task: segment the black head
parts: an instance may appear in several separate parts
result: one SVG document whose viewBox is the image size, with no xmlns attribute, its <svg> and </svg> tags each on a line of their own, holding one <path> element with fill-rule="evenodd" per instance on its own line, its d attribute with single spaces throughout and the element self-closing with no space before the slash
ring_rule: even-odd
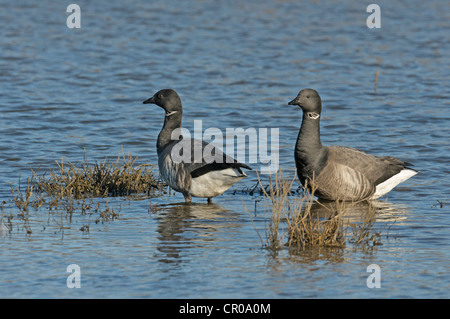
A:
<svg viewBox="0 0 450 319">
<path fill-rule="evenodd" d="M 152 97 L 144 101 L 143 100 L 143 104 L 148 104 L 150 103 L 155 104 L 161 107 L 166 111 L 166 115 L 175 112 L 180 112 L 182 109 L 181 101 L 178 95 L 174 90 L 170 89 L 163 89 L 154 94 Z"/>
<path fill-rule="evenodd" d="M 299 105 L 305 113 L 306 112 L 312 112 L 316 113 L 320 115 L 321 113 L 321 99 L 317 91 L 316 91 L 312 89 L 304 89 L 299 92 L 299 93 L 296 98 L 289 102 L 288 104 L 291 105 Z"/>
</svg>

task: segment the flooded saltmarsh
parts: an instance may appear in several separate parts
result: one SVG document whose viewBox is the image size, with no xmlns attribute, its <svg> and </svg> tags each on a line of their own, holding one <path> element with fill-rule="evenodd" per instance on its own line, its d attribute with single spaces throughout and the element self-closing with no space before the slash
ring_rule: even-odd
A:
<svg viewBox="0 0 450 319">
<path fill-rule="evenodd" d="M 0 79 L 0 218 L 0 298 L 449 298 L 449 154 L 449 32 L 448 5 L 445 1 L 399 3 L 379 2 L 382 18 L 381 29 L 368 29 L 366 5 L 350 2 L 247 1 L 231 4 L 202 1 L 137 1 L 81 3 L 81 29 L 68 29 L 66 5 L 45 1 L 2 4 Z M 373 228 L 380 233 L 380 245 L 358 246 L 351 243 L 339 248 L 323 247 L 301 251 L 265 249 L 266 232 L 270 223 L 263 196 L 255 187 L 262 163 L 249 163 L 255 170 L 208 206 L 205 199 L 194 199 L 194 205 L 184 205 L 183 196 L 164 188 L 161 193 L 104 194 L 53 204 L 47 196 L 33 207 L 35 188 L 26 211 L 13 200 L 20 192 L 26 204 L 28 179 L 33 177 L 32 169 L 40 176 L 59 168 L 56 163 L 101 163 L 107 158 L 113 162 L 121 152 L 138 157 L 137 166 L 157 164 L 156 140 L 164 119 L 161 110 L 141 102 L 158 90 L 167 87 L 175 88 L 183 101 L 183 126 L 192 131 L 195 120 L 203 120 L 203 128 L 279 128 L 279 165 L 286 177 L 293 178 L 295 170 L 293 151 L 301 120 L 300 109 L 286 104 L 304 87 L 313 87 L 323 98 L 322 143 L 355 147 L 375 155 L 391 155 L 412 163 L 419 173 L 378 201 Z M 67 288 L 68 266 L 76 263 L 81 268 L 81 289 Z M 367 287 L 368 265 L 379 265 L 381 272 L 381 288 Z M 366 207 L 353 207 L 346 216 L 354 222 L 363 220 Z M 263 186 L 269 183 L 269 175 L 260 175 Z"/>
</svg>

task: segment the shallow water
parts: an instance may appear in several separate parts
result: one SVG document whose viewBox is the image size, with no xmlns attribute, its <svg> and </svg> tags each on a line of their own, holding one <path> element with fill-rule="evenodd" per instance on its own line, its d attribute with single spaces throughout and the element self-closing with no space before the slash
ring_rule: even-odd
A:
<svg viewBox="0 0 450 319">
<path fill-rule="evenodd" d="M 3 217 L 13 216 L 13 231 L 1 227 L 0 294 L 2 298 L 394 298 L 449 298 L 449 289 L 449 135 L 449 5 L 447 1 L 380 2 L 382 29 L 367 29 L 366 5 L 350 2 L 327 1 L 301 3 L 289 1 L 249 1 L 217 4 L 213 1 L 99 1 L 81 4 L 81 29 L 68 29 L 66 23 L 68 2 L 59 4 L 49 1 L 2 2 L 0 68 L 0 200 L 5 201 L 0 211 Z M 114 158 L 123 150 L 149 163 L 156 163 L 155 142 L 164 117 L 161 109 L 141 102 L 166 86 L 176 89 L 184 103 L 183 125 L 192 131 L 195 119 L 203 119 L 203 128 L 279 128 L 279 164 L 286 176 L 294 174 L 293 149 L 301 118 L 299 109 L 286 105 L 302 88 L 311 87 L 317 89 L 323 99 L 322 143 L 356 147 L 377 155 L 392 155 L 412 163 L 421 173 L 402 184 L 380 201 L 376 225 L 383 231 L 382 245 L 367 249 L 351 247 L 310 251 L 294 254 L 282 249 L 277 254 L 262 248 L 267 224 L 262 197 L 239 192 L 257 183 L 255 172 L 209 205 L 197 198 L 194 205 L 186 207 L 180 194 L 147 199 L 138 197 L 94 199 L 120 212 L 120 219 L 96 224 L 96 216 L 74 214 L 70 220 L 63 212 L 51 212 L 45 207 L 31 211 L 26 225 L 19 217 L 9 189 L 31 176 L 30 167 L 45 173 L 63 158 L 80 163 L 85 156 L 91 161 Z M 67 289 L 67 265 L 78 264 L 81 270 L 81 289 Z M 381 288 L 367 288 L 368 265 L 377 263 L 381 270 Z M 150 205 L 166 205 L 157 214 L 149 210 Z M 348 213 L 359 220 L 363 210 Z M 376 93 L 373 87 L 377 70 L 379 74 Z M 79 230 L 88 224 L 89 232 Z"/>
</svg>

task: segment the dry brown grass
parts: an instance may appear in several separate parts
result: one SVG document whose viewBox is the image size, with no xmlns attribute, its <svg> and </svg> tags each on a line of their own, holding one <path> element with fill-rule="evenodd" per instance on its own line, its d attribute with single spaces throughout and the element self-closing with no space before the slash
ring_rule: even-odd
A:
<svg viewBox="0 0 450 319">
<path fill-rule="evenodd" d="M 303 250 L 312 247 L 337 247 L 341 248 L 345 246 L 345 231 L 343 219 L 340 210 L 330 211 L 330 217 L 324 218 L 314 215 L 311 209 L 314 199 L 310 199 L 311 195 L 307 195 L 308 200 L 304 208 L 293 212 L 292 217 L 287 219 L 288 229 L 288 235 L 287 246 L 290 248 L 294 248 Z"/>
<path fill-rule="evenodd" d="M 85 196 L 124 196 L 136 193 L 149 193 L 162 190 L 163 184 L 155 178 L 153 173 L 154 165 L 144 164 L 136 165 L 137 157 L 134 157 L 130 154 L 127 156 L 123 153 L 117 157 L 116 162 L 108 162 L 107 159 L 100 163 L 90 164 L 85 160 L 83 164 L 77 166 L 70 162 L 64 163 L 64 158 L 60 162 L 56 161 L 57 168 L 51 171 L 48 176 L 38 176 L 33 170 L 33 182 L 38 190 L 52 196 L 56 196 L 61 198 L 71 196 L 78 198 Z"/>
<path fill-rule="evenodd" d="M 282 172 L 277 172 L 274 177 L 270 176 L 268 185 L 264 187 L 258 174 L 258 181 L 264 197 L 264 207 L 266 219 L 268 223 L 265 230 L 266 234 L 265 246 L 270 249 L 279 249 L 284 247 L 301 251 L 308 249 L 324 247 L 335 248 L 344 248 L 349 242 L 353 245 L 375 245 L 380 244 L 380 234 L 372 230 L 375 220 L 375 211 L 370 205 L 362 223 L 350 222 L 343 216 L 348 207 L 354 203 L 338 201 L 325 205 L 315 199 L 314 194 L 316 187 L 312 181 L 310 188 L 305 187 L 305 191 L 299 195 L 292 191 L 296 177 L 291 179 L 284 178 Z"/>
<path fill-rule="evenodd" d="M 374 246 L 378 245 L 382 245 L 381 240 L 381 233 L 375 230 L 374 226 L 376 219 L 376 211 L 373 205 L 369 204 L 367 212 L 364 216 L 362 222 L 358 223 L 350 223 L 349 225 L 351 229 L 351 237 L 349 240 L 349 242 L 355 245 Z"/>
<path fill-rule="evenodd" d="M 19 177 L 19 187 L 11 186 L 12 204 L 18 208 L 18 220 L 23 222 L 23 226 L 28 234 L 32 233 L 30 225 L 30 208 L 37 210 L 43 206 L 47 207 L 49 213 L 54 214 L 58 213 L 71 223 L 73 214 L 88 215 L 96 215 L 95 223 L 112 221 L 119 218 L 120 209 L 110 207 L 109 199 L 105 201 L 100 198 L 111 196 L 127 196 L 131 194 L 138 194 L 157 195 L 163 192 L 164 184 L 157 179 L 153 173 L 154 165 L 143 164 L 137 165 L 137 157 L 127 156 L 122 152 L 114 162 L 108 162 L 105 158 L 104 162 L 92 164 L 85 161 L 80 165 L 75 165 L 70 162 L 65 163 L 63 159 L 56 163 L 56 168 L 40 176 L 32 168 L 32 178 L 27 178 L 26 185 L 22 185 Z M 8 221 L 9 230 L 13 229 L 12 221 L 14 217 L 10 214 Z M 79 230 L 86 232 L 90 227 L 83 227 Z M 6 202 L 2 202 L 1 208 L 3 209 Z M 61 230 L 64 224 L 61 220 Z"/>
</svg>

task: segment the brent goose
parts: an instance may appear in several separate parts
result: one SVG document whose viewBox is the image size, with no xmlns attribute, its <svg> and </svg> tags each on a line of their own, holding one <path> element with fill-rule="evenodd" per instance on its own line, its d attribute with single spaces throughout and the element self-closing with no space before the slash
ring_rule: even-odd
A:
<svg viewBox="0 0 450 319">
<path fill-rule="evenodd" d="M 296 98 L 287 104 L 300 106 L 303 112 L 303 117 L 295 148 L 295 160 L 298 175 L 303 187 L 307 181 L 309 186 L 313 181 L 316 188 L 315 195 L 320 199 L 354 201 L 376 199 L 386 194 L 400 183 L 417 174 L 416 170 L 409 168 L 411 164 L 390 156 L 373 156 L 356 149 L 342 146 L 322 146 L 320 136 L 321 99 L 317 91 L 310 89 L 305 89 L 300 91 Z"/>
<path fill-rule="evenodd" d="M 159 170 L 163 179 L 172 189 L 183 194 L 186 202 L 191 203 L 192 196 L 197 197 L 208 198 L 208 202 L 211 203 L 211 198 L 222 194 L 234 184 L 247 176 L 240 168 L 252 169 L 248 166 L 238 162 L 218 149 L 213 148 L 211 156 L 211 160 L 206 161 L 203 156 L 203 151 L 208 143 L 199 140 L 183 138 L 182 136 L 174 140 L 172 138 L 172 132 L 177 129 L 181 129 L 182 111 L 182 106 L 181 101 L 177 93 L 171 89 L 163 89 L 154 94 L 152 97 L 142 102 L 145 104 L 151 103 L 159 106 L 165 110 L 164 126 L 158 136 L 157 143 L 157 150 Z M 182 156 L 180 150 L 191 149 L 191 153 L 189 157 Z M 194 157 L 194 151 L 201 151 L 201 160 L 198 160 L 198 155 Z"/>
</svg>

